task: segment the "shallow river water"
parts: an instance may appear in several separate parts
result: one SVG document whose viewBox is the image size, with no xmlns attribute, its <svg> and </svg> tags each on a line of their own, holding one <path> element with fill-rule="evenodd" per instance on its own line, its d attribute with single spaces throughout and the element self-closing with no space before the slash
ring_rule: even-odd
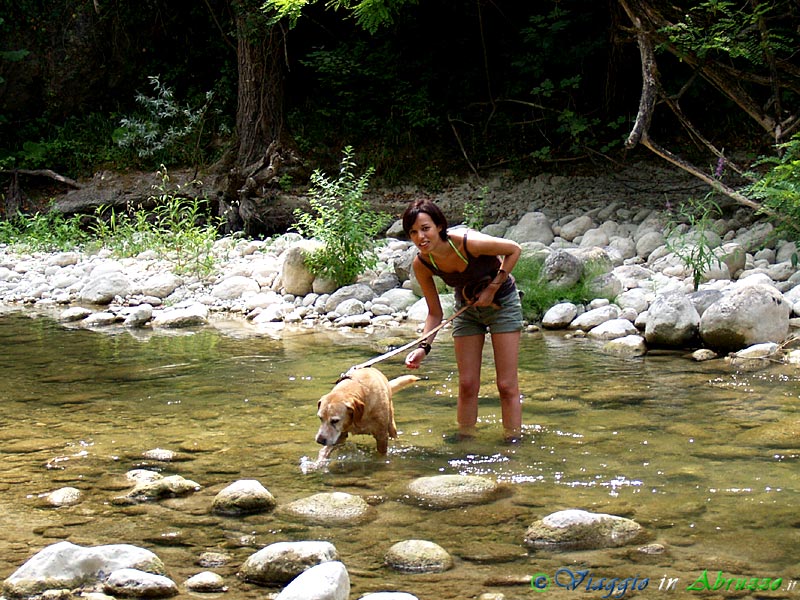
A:
<svg viewBox="0 0 800 600">
<path fill-rule="evenodd" d="M 226 578 L 228 599 L 263 598 L 277 590 L 239 581 L 236 570 L 248 556 L 269 543 L 290 540 L 329 540 L 350 572 L 353 599 L 372 591 L 403 590 L 423 599 L 476 598 L 484 592 L 503 593 L 508 600 L 539 597 L 528 582 L 531 575 L 588 569 L 590 578 L 647 578 L 647 588 L 625 596 L 720 597 L 728 593 L 687 590 L 706 571 L 711 585 L 717 576 L 783 579 L 778 590 L 767 597 L 800 597 L 800 522 L 800 372 L 778 365 L 762 371 L 738 372 L 723 361 L 696 363 L 679 353 L 654 353 L 629 361 L 603 355 L 594 341 L 566 339 L 562 333 L 523 334 L 520 366 L 525 434 L 520 445 L 503 445 L 490 351 L 485 356 L 478 439 L 451 444 L 445 437 L 454 432 L 456 380 L 449 332 L 442 332 L 419 374 L 425 378 L 394 397 L 400 439 L 392 441 L 387 458 L 377 456 L 372 438 L 353 437 L 326 471 L 303 471 L 304 459 L 316 456 L 316 401 L 347 368 L 384 352 L 387 334 L 405 342 L 417 336 L 411 328 L 371 334 L 297 330 L 245 337 L 242 323 L 221 321 L 216 327 L 165 334 L 119 330 L 110 334 L 67 328 L 48 318 L 18 311 L 0 311 L 0 579 L 5 578 L 41 548 L 64 539 L 83 545 L 130 543 L 155 551 L 181 589 L 184 579 L 204 569 L 195 563 L 204 551 L 230 554 L 230 563 L 215 570 Z M 307 524 L 270 513 L 237 518 L 216 516 L 209 511 L 216 492 L 238 479 L 258 479 L 282 504 L 323 491 L 342 491 L 365 496 L 375 505 L 375 519 L 352 527 Z M 640 544 L 608 550 L 564 552 L 528 551 L 522 542 L 527 526 L 540 517 L 570 507 L 631 517 L 645 527 L 649 537 Z M 405 496 L 405 486 L 416 477 L 450 473 L 479 474 L 500 481 L 506 492 L 492 504 L 437 511 L 414 505 Z M 124 473 L 141 466 L 197 481 L 203 488 L 191 496 L 125 507 L 110 502 L 131 488 Z M 393 543 L 408 539 L 426 539 L 441 545 L 455 557 L 452 571 L 430 575 L 396 573 L 383 565 L 383 555 Z M 48 508 L 39 496 L 65 486 L 81 489 L 83 501 L 72 507 Z M 606 591 L 566 590 L 552 583 L 544 597 L 614 597 Z M 143 458 L 143 452 L 157 448 L 176 451 L 179 460 L 163 464 Z M 390 378 L 405 373 L 400 355 L 378 365 Z M 645 543 L 662 544 L 664 553 L 648 554 L 636 550 Z M 752 592 L 738 592 L 737 597 L 763 597 Z"/>
</svg>

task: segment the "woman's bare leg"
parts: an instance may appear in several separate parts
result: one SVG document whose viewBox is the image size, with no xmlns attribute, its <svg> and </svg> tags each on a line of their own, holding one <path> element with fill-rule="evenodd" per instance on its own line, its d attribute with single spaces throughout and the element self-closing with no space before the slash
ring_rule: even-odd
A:
<svg viewBox="0 0 800 600">
<path fill-rule="evenodd" d="M 497 386 L 500 399 L 505 439 L 509 440 L 518 439 L 521 433 L 522 420 L 521 413 L 521 401 L 518 376 L 518 370 L 520 331 L 507 333 L 495 334 L 491 335 L 494 356 Z"/>
<path fill-rule="evenodd" d="M 480 385 L 482 354 L 485 336 L 481 335 L 461 336 L 454 338 L 454 346 L 459 375 L 459 386 L 457 410 L 457 418 L 460 436 L 474 436 L 478 414 L 478 396 Z"/>
</svg>

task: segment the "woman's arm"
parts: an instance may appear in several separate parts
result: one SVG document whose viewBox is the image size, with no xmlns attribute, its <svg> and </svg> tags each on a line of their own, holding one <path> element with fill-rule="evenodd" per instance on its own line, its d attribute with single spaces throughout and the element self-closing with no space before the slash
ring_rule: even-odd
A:
<svg viewBox="0 0 800 600">
<path fill-rule="evenodd" d="M 498 272 L 495 277 L 480 294 L 473 304 L 477 306 L 488 306 L 492 304 L 496 293 L 509 276 L 516 264 L 521 254 L 521 248 L 519 244 L 513 241 L 471 231 L 468 240 L 469 252 L 475 256 L 484 255 L 497 256 L 501 258 L 501 264 Z"/>
<path fill-rule="evenodd" d="M 414 259 L 413 265 L 414 273 L 422 291 L 428 307 L 428 314 L 426 318 L 423 330 L 423 334 L 434 329 L 442 322 L 443 316 L 443 311 L 440 299 L 432 273 L 418 258 Z M 405 363 L 408 368 L 418 368 L 427 354 L 436 334 L 435 333 L 427 337 L 424 343 L 428 343 L 427 349 L 422 346 L 413 350 L 407 355 Z"/>
</svg>

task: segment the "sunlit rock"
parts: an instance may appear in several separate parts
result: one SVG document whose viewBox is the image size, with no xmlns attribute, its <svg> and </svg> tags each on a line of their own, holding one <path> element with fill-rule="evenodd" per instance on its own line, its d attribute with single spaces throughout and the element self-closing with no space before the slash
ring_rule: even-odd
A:
<svg viewBox="0 0 800 600">
<path fill-rule="evenodd" d="M 567 327 L 578 315 L 578 309 L 576 305 L 570 302 L 563 302 L 555 305 L 546 311 L 542 319 L 542 326 L 547 329 L 562 329 Z"/>
<path fill-rule="evenodd" d="M 689 344 L 696 339 L 700 321 L 700 317 L 692 302 L 687 296 L 677 293 L 657 295 L 648 310 L 648 317 L 645 329 L 645 338 L 648 344 L 652 346 L 682 347 Z"/>
<path fill-rule="evenodd" d="M 188 591 L 199 593 L 209 593 L 224 592 L 228 589 L 225 585 L 223 577 L 216 573 L 209 571 L 204 571 L 189 578 L 183 583 Z"/>
<path fill-rule="evenodd" d="M 130 568 L 159 575 L 165 575 L 165 569 L 161 560 L 151 551 L 126 544 L 86 547 L 79 546 L 70 542 L 62 541 L 42 549 L 3 582 L 3 593 L 8 596 L 25 597 L 39 594 L 51 589 L 73 589 L 85 586 L 90 587 L 105 580 L 113 571 Z"/>
<path fill-rule="evenodd" d="M 82 497 L 82 492 L 76 488 L 72 487 L 63 487 L 47 494 L 43 496 L 44 501 L 48 504 L 55 507 L 72 506 L 79 503 Z"/>
<path fill-rule="evenodd" d="M 789 329 L 789 318 L 792 308 L 789 302 L 785 301 L 781 293 L 771 285 L 755 284 L 738 286 L 708 308 L 704 313 L 700 321 L 700 335 L 707 346 L 718 351 L 736 351 L 751 345 L 766 342 L 780 343 L 786 339 Z"/>
<path fill-rule="evenodd" d="M 257 480 L 239 480 L 226 487 L 217 494 L 212 503 L 212 511 L 221 514 L 246 514 L 266 512 L 271 510 L 276 506 L 276 501 L 272 494 Z"/>
<path fill-rule="evenodd" d="M 168 577 L 131 568 L 125 568 L 113 571 L 105 581 L 103 587 L 104 592 L 115 596 L 145 598 L 164 598 L 178 595 L 177 585 Z"/>
<path fill-rule="evenodd" d="M 384 560 L 389 567 L 399 571 L 418 573 L 437 573 L 447 571 L 453 567 L 453 560 L 449 553 L 438 544 L 425 540 L 412 539 L 399 542 L 391 546 L 386 553 Z"/>
<path fill-rule="evenodd" d="M 622 546 L 634 541 L 643 534 L 643 529 L 639 524 L 629 519 L 608 514 L 594 513 L 576 509 L 571 509 L 553 513 L 533 523 L 525 533 L 524 542 L 529 548 L 536 549 L 564 550 L 597 549 Z"/>
<path fill-rule="evenodd" d="M 275 600 L 348 600 L 350 593 L 350 581 L 348 572 L 344 564 L 338 561 L 331 561 L 313 567 L 302 573 L 281 591 Z"/>
<path fill-rule="evenodd" d="M 494 500 L 498 491 L 498 484 L 492 479 L 484 477 L 468 475 L 438 475 L 418 478 L 412 481 L 407 488 L 409 497 L 423 505 L 433 508 L 449 508 L 473 504 L 480 504 L 490 502 Z"/>
<path fill-rule="evenodd" d="M 362 497 L 342 492 L 326 492 L 299 499 L 280 508 L 280 512 L 301 519 L 320 524 L 356 524 L 375 516 L 374 510 Z"/>
<path fill-rule="evenodd" d="M 138 482 L 133 489 L 124 495 L 113 499 L 111 503 L 120 505 L 157 500 L 164 498 L 178 497 L 187 495 L 200 490 L 201 486 L 195 482 L 184 478 L 178 475 L 172 475 L 149 481 Z"/>
<path fill-rule="evenodd" d="M 248 557 L 242 565 L 238 574 L 241 579 L 253 583 L 270 585 L 289 582 L 301 573 L 314 566 L 325 562 L 338 560 L 338 554 L 335 547 L 330 542 L 322 541 L 301 541 L 297 542 L 278 542 L 269 545 Z"/>
</svg>

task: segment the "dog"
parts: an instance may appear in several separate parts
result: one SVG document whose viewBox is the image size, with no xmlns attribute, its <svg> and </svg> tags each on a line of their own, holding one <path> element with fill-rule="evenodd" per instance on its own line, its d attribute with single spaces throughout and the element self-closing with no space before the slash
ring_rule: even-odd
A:
<svg viewBox="0 0 800 600">
<path fill-rule="evenodd" d="M 383 373 L 374 367 L 353 370 L 341 378 L 330 392 L 320 398 L 318 402 L 318 416 L 321 422 L 315 441 L 323 446 L 319 453 L 318 462 L 328 458 L 336 445 L 343 443 L 350 434 L 369 434 L 375 438 L 379 455 L 385 455 L 388 450 L 388 439 L 397 437 L 392 398 L 394 393 L 409 386 L 420 378 L 413 375 L 404 375 L 389 381 Z"/>
</svg>

